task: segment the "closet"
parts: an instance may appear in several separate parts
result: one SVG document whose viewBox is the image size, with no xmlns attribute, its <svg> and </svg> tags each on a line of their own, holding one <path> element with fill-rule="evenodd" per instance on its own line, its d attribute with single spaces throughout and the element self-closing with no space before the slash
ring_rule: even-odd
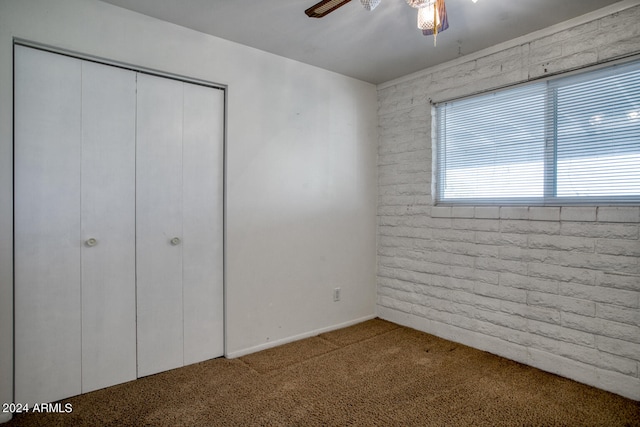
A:
<svg viewBox="0 0 640 427">
<path fill-rule="evenodd" d="M 15 49 L 14 137 L 15 367 L 15 401 L 23 403 L 49 402 L 223 355 L 223 155 L 224 91 L 218 88 L 166 78 L 18 45 Z"/>
</svg>

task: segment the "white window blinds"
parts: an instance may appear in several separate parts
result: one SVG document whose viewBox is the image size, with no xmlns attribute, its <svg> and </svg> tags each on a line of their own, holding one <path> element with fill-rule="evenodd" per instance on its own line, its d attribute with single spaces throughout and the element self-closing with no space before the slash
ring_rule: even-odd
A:
<svg viewBox="0 0 640 427">
<path fill-rule="evenodd" d="M 436 202 L 456 204 L 547 204 L 640 203 L 640 61 L 625 64 L 520 86 L 469 98 L 438 104 L 436 110 L 437 157 L 436 162 Z"/>
</svg>

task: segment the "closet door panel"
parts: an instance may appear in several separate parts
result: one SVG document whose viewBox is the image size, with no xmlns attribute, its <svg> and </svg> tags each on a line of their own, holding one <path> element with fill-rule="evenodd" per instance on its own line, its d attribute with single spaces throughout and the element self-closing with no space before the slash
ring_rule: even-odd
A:
<svg viewBox="0 0 640 427">
<path fill-rule="evenodd" d="M 15 401 L 22 403 L 48 402 L 78 394 L 81 390 L 81 337 L 80 210 L 81 108 L 81 64 L 78 60 L 17 45 L 15 52 L 15 149 L 14 153 L 15 255 Z"/>
<path fill-rule="evenodd" d="M 82 393 L 131 380 L 136 378 L 135 249 L 135 160 L 136 72 L 84 61 L 82 79 L 82 200 L 81 204 L 82 232 L 82 353 Z"/>
<path fill-rule="evenodd" d="M 224 349 L 223 322 L 224 318 L 223 307 L 223 184 L 224 92 L 216 89 L 184 83 L 184 135 L 183 144 L 184 240 L 183 275 L 184 297 L 184 364 L 194 363 L 223 355 Z"/>
<path fill-rule="evenodd" d="M 138 74 L 137 134 L 136 154 L 137 198 L 136 218 L 137 228 L 137 317 L 138 373 L 139 377 L 182 366 L 183 360 L 182 239 L 182 149 L 183 83 L 143 74 Z"/>
</svg>

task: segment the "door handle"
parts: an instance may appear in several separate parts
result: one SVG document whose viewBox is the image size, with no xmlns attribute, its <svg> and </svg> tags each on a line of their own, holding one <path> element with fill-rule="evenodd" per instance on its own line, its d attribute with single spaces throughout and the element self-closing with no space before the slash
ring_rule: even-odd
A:
<svg viewBox="0 0 640 427">
<path fill-rule="evenodd" d="M 90 238 L 86 240 L 85 243 L 88 247 L 92 247 L 97 245 L 98 242 L 97 241 L 95 238 Z"/>
<path fill-rule="evenodd" d="M 180 244 L 181 242 L 180 238 L 176 237 L 175 237 L 170 240 L 171 245 L 176 246 Z"/>
</svg>

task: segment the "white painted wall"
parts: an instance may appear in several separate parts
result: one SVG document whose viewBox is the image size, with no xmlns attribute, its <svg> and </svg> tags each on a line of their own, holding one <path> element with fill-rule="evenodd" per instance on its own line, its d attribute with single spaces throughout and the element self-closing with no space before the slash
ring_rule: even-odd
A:
<svg viewBox="0 0 640 427">
<path fill-rule="evenodd" d="M 577 207 L 433 206 L 431 189 L 432 179 L 431 101 L 442 101 L 640 53 L 640 1 L 630 0 L 503 44 L 379 86 L 379 105 L 378 312 L 380 317 L 515 360 L 629 397 L 640 400 L 640 208 L 599 206 Z"/>
<path fill-rule="evenodd" d="M 95 0 L 0 0 L 0 403 L 12 401 L 12 294 L 12 51 L 13 37 L 125 63 L 228 85 L 226 191 L 226 353 L 235 356 L 375 316 L 375 235 L 377 132 L 377 94 L 373 85 L 127 11 Z M 333 303 L 332 288 L 342 287 L 342 301 Z"/>
</svg>

